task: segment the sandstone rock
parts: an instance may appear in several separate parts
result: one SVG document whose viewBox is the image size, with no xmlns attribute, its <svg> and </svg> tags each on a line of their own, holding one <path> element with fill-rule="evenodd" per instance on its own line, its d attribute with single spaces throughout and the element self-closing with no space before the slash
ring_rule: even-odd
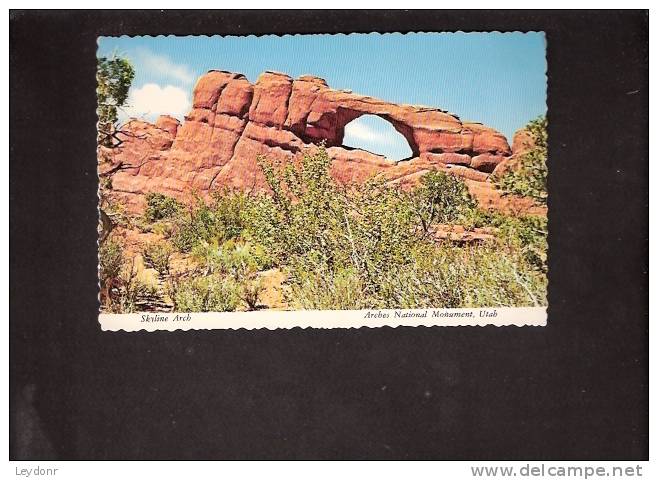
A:
<svg viewBox="0 0 658 480">
<path fill-rule="evenodd" d="M 326 82 L 309 81 L 302 77 L 294 81 L 292 85 L 292 89 L 288 109 L 288 116 L 285 122 L 285 127 L 299 136 L 303 136 L 306 129 L 308 118 L 311 112 L 311 108 L 317 97 L 321 89 L 326 86 Z"/>
<path fill-rule="evenodd" d="M 420 155 L 420 159 L 425 161 L 431 164 L 436 164 L 445 165 L 449 164 L 469 166 L 471 163 L 471 157 L 465 154 L 449 153 L 437 153 L 425 152 Z"/>
<path fill-rule="evenodd" d="M 303 75 L 298 78 L 299 81 L 310 82 L 315 84 L 324 86 L 328 86 L 326 80 L 322 78 L 312 75 Z"/>
<path fill-rule="evenodd" d="M 249 122 L 246 127 L 243 135 L 270 147 L 277 147 L 289 151 L 294 154 L 299 152 L 307 146 L 295 135 L 291 131 L 283 130 L 253 122 Z"/>
<path fill-rule="evenodd" d="M 288 75 L 272 72 L 266 72 L 261 74 L 254 88 L 253 99 L 249 112 L 249 121 L 261 123 L 265 125 L 281 127 L 285 123 L 288 112 L 288 103 L 292 90 L 292 79 Z"/>
<path fill-rule="evenodd" d="M 504 136 L 496 131 L 479 123 L 470 122 L 466 122 L 462 125 L 464 126 L 463 134 L 468 135 L 472 135 L 472 151 L 477 154 L 489 153 L 506 156 L 511 154 L 511 150 Z"/>
<path fill-rule="evenodd" d="M 117 136 L 123 143 L 124 150 L 165 150 L 171 147 L 174 137 L 170 132 L 157 126 L 141 120 L 132 119 L 122 126 Z"/>
<path fill-rule="evenodd" d="M 168 132 L 172 136 L 172 140 L 176 136 L 178 128 L 180 125 L 180 121 L 172 116 L 166 115 L 160 115 L 156 121 L 155 126 L 159 128 Z"/>
<path fill-rule="evenodd" d="M 515 135 L 514 156 L 503 134 L 478 123 L 461 121 L 457 116 L 436 108 L 396 104 L 344 90 L 332 90 L 322 78 L 304 75 L 295 80 L 283 73 L 264 72 L 253 86 L 242 74 L 221 71 L 211 71 L 199 78 L 193 91 L 193 107 L 182 124 L 171 116 L 160 116 L 154 125 L 134 119 L 126 125 L 120 148 L 112 149 L 99 148 L 99 172 L 107 172 L 121 164 L 130 166 L 112 177 L 115 195 L 129 203 L 129 208 L 142 208 L 144 194 L 151 191 L 161 192 L 185 201 L 195 192 L 207 196 L 212 190 L 226 186 L 248 189 L 267 190 L 266 182 L 256 160 L 258 154 L 277 162 L 296 162 L 322 140 L 332 160 L 331 174 L 343 183 L 360 182 L 382 174 L 389 184 L 410 188 L 428 171 L 437 170 L 464 178 L 472 194 L 485 208 L 539 210 L 525 199 L 503 197 L 489 180 L 489 174 L 503 165 L 509 165 L 526 148 L 527 140 L 520 131 Z M 398 163 L 364 150 L 348 148 L 342 145 L 346 124 L 363 115 L 375 115 L 389 122 L 407 141 L 413 153 L 412 158 Z"/>
<path fill-rule="evenodd" d="M 472 180 L 480 182 L 484 182 L 488 179 L 488 175 L 486 173 L 459 165 L 449 165 L 448 168 L 448 172 L 452 174 L 463 178 Z"/>
<path fill-rule="evenodd" d="M 530 133 L 527 129 L 521 129 L 516 131 L 513 138 L 512 151 L 512 155 L 521 155 L 531 150 L 535 145 L 534 137 Z"/>
<path fill-rule="evenodd" d="M 231 80 L 242 77 L 244 77 L 240 74 L 213 70 L 200 77 L 194 88 L 193 97 L 193 108 L 200 108 L 211 109 L 216 105 L 222 91 Z"/>
<path fill-rule="evenodd" d="M 214 113 L 212 119 L 206 118 L 201 121 L 192 120 L 193 117 L 187 117 L 187 121 L 180 128 L 172 146 L 174 150 L 187 152 L 196 153 L 202 156 L 209 156 L 208 148 L 212 134 L 214 121 Z"/>
<path fill-rule="evenodd" d="M 361 182 L 374 177 L 386 170 L 395 167 L 395 162 L 387 160 L 382 156 L 358 149 L 347 150 L 340 147 L 331 147 L 326 150 L 332 160 L 331 171 L 333 177 L 343 183 Z"/>
<path fill-rule="evenodd" d="M 244 118 L 249 111 L 253 96 L 254 88 L 245 77 L 240 77 L 228 82 L 222 91 L 217 102 L 216 113 L 226 114 Z"/>
<path fill-rule="evenodd" d="M 514 135 L 512 149 L 512 155 L 506 158 L 495 167 L 493 174 L 496 177 L 500 177 L 510 171 L 515 171 L 520 168 L 522 161 L 523 155 L 531 150 L 535 145 L 534 139 L 530 133 L 524 129 L 519 129 Z"/>
<path fill-rule="evenodd" d="M 471 167 L 477 170 L 484 172 L 489 173 L 493 172 L 497 165 L 503 161 L 505 157 L 498 155 L 486 154 L 482 154 L 472 158 L 471 163 Z"/>
<path fill-rule="evenodd" d="M 455 225 L 438 225 L 432 230 L 432 235 L 436 238 L 442 240 L 449 240 L 458 243 L 466 243 L 470 244 L 491 242 L 495 239 L 493 230 L 488 229 L 476 228 L 472 230 L 466 230 L 463 226 Z"/>
<path fill-rule="evenodd" d="M 492 173 L 492 177 L 500 178 L 508 172 L 518 170 L 521 164 L 522 156 L 513 155 L 510 157 L 505 157 L 494 169 Z"/>
</svg>

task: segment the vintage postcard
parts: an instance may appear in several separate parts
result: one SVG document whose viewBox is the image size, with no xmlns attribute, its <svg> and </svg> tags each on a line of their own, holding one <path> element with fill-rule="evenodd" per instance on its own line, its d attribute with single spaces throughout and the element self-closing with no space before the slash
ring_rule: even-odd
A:
<svg viewBox="0 0 658 480">
<path fill-rule="evenodd" d="M 256 36 L 242 37 L 99 37 L 97 56 L 99 215 L 99 320 L 102 330 L 117 331 L 243 328 L 350 328 L 386 326 L 547 325 L 547 203 L 546 36 L 541 32 L 442 33 Z"/>
</svg>

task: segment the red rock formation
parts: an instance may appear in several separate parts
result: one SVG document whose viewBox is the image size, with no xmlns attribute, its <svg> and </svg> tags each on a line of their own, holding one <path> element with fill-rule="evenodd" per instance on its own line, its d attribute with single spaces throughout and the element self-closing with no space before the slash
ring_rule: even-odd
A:
<svg viewBox="0 0 658 480">
<path fill-rule="evenodd" d="M 253 86 L 242 74 L 221 71 L 210 71 L 199 79 L 194 89 L 192 108 L 182 125 L 172 117 L 160 116 L 154 125 L 134 120 L 123 126 L 122 144 L 113 150 L 102 149 L 99 154 L 100 172 L 123 165 L 112 177 L 114 194 L 126 200 L 130 208 L 139 209 L 145 193 L 155 191 L 186 200 L 194 192 L 203 195 L 223 186 L 243 188 L 264 188 L 264 178 L 256 161 L 257 154 L 282 161 L 293 161 L 314 145 L 324 142 L 332 159 L 332 174 L 342 182 L 360 182 L 374 175 L 383 174 L 393 183 L 412 185 L 427 171 L 438 169 L 464 178 L 472 194 L 485 206 L 506 209 L 512 203 L 523 210 L 536 208 L 526 201 L 509 197 L 502 198 L 489 179 L 489 174 L 505 162 L 512 152 L 504 135 L 479 123 L 463 122 L 455 115 L 435 108 L 396 104 L 342 90 L 332 90 L 322 78 L 306 75 L 294 80 L 286 74 L 268 71 L 262 74 Z M 342 147 L 345 126 L 351 121 L 365 114 L 375 115 L 387 121 L 406 138 L 413 153 L 412 159 L 395 162 L 367 151 Z"/>
<path fill-rule="evenodd" d="M 503 159 L 498 165 L 496 165 L 492 173 L 493 177 L 499 177 L 510 171 L 516 171 L 520 166 L 523 155 L 533 149 L 535 145 L 534 139 L 528 130 L 520 129 L 514 135 L 512 147 L 512 155 Z"/>
</svg>

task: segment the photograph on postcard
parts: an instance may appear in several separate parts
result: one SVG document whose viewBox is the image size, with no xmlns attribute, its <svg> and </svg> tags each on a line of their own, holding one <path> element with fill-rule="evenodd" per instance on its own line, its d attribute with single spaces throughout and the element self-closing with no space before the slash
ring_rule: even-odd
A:
<svg viewBox="0 0 658 480">
<path fill-rule="evenodd" d="M 99 283 L 100 323 L 104 330 L 398 326 L 431 325 L 546 325 L 548 277 L 546 43 L 544 32 L 448 32 L 438 33 L 261 36 L 99 37 L 97 55 L 97 150 L 99 185 Z"/>
</svg>

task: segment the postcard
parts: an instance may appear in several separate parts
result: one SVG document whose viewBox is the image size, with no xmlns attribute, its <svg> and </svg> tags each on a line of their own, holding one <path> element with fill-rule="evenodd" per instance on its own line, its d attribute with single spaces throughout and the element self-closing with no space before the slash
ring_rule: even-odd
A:
<svg viewBox="0 0 658 480">
<path fill-rule="evenodd" d="M 97 55 L 99 226 L 98 230 L 100 327 L 112 331 L 266 328 L 343 328 L 417 326 L 544 326 L 547 322 L 548 256 L 546 66 L 546 40 L 542 32 L 438 33 L 261 36 L 99 37 Z"/>
</svg>

